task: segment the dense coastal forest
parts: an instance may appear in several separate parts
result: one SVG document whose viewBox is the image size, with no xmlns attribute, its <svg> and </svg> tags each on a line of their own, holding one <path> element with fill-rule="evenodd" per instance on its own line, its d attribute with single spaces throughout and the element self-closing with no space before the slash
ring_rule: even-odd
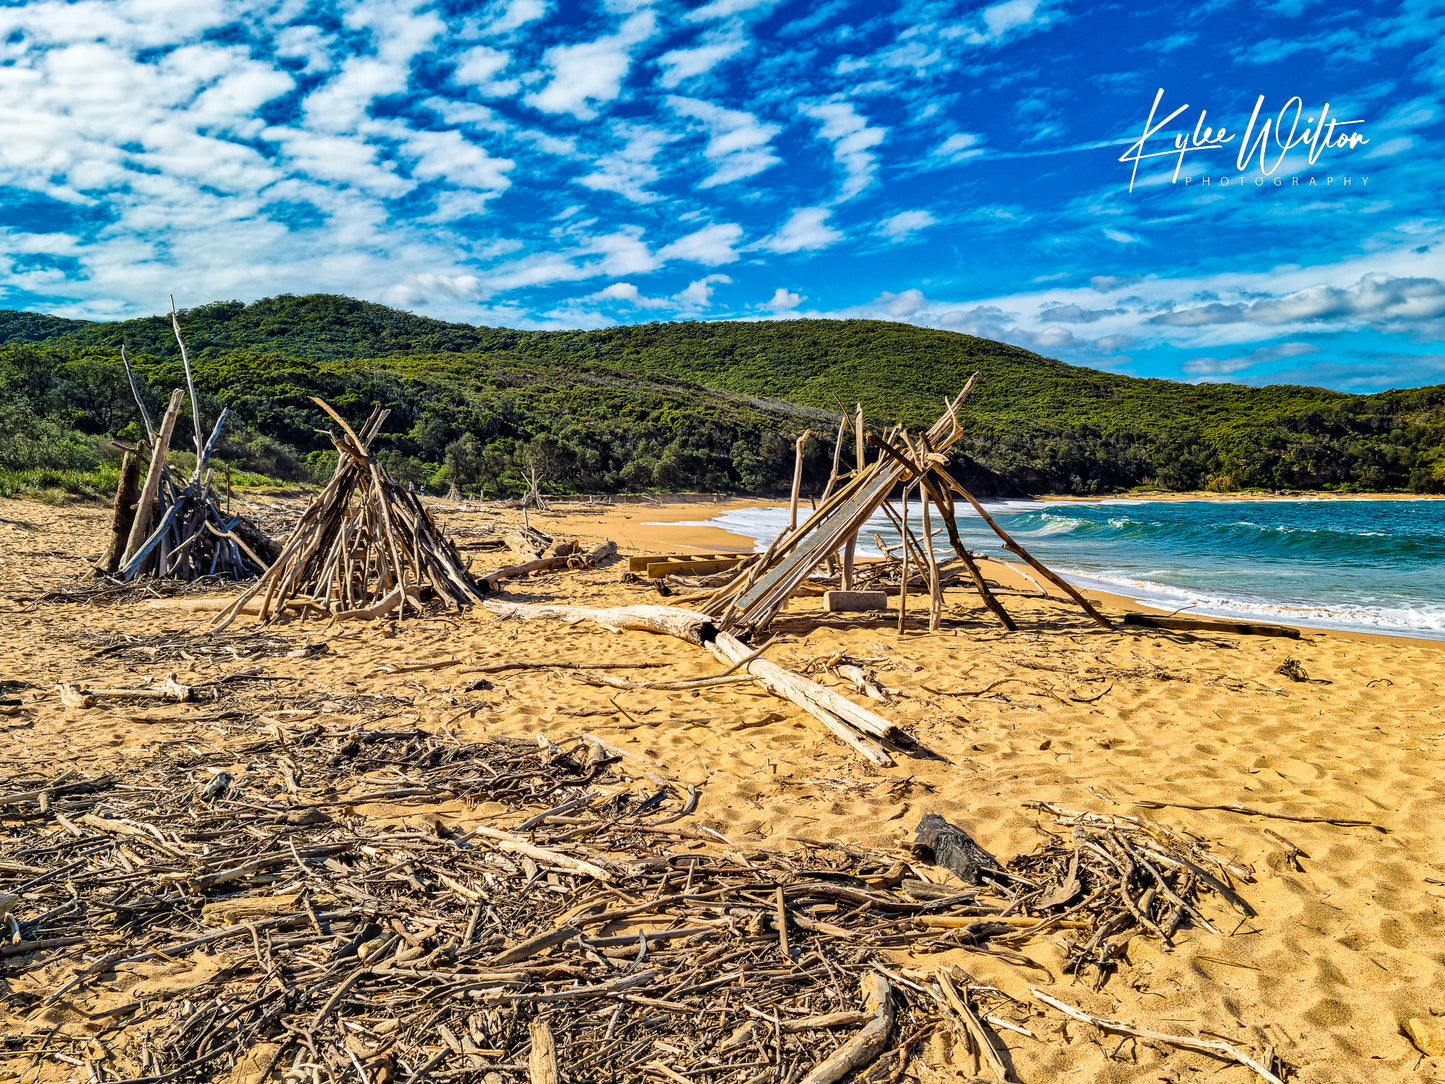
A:
<svg viewBox="0 0 1445 1084">
<path fill-rule="evenodd" d="M 793 437 L 807 427 L 821 438 L 810 442 L 804 477 L 815 486 L 828 472 L 840 409 L 861 403 L 870 422 L 926 426 L 974 370 L 983 375 L 961 413 L 967 434 L 955 449 L 955 466 L 981 494 L 1118 492 L 1142 486 L 1169 490 L 1314 489 L 1445 492 L 1445 385 L 1361 396 L 1296 386 L 1193 385 L 1128 377 L 1064 364 L 1017 347 L 961 334 L 880 321 L 693 322 L 623 326 L 594 331 L 530 332 L 447 323 L 343 297 L 316 295 L 205 305 L 180 314 L 205 421 L 230 408 L 219 457 L 240 483 L 323 481 L 336 459 L 312 394 L 359 421 L 377 403 L 393 411 L 377 448 L 397 477 L 433 487 L 494 496 L 516 493 L 533 469 L 552 492 L 679 491 L 772 493 L 792 477 Z M 140 435 L 138 416 L 120 356 L 123 345 L 153 412 L 184 379 L 168 316 L 96 323 L 23 312 L 0 312 L 0 493 L 103 494 L 114 478 L 115 445 Z"/>
</svg>

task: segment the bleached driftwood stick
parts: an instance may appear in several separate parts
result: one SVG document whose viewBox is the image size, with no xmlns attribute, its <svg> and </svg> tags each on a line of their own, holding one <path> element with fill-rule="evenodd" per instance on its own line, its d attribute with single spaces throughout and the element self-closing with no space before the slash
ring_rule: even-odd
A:
<svg viewBox="0 0 1445 1084">
<path fill-rule="evenodd" d="M 177 388 L 173 393 L 159 433 L 154 444 L 151 461 L 137 502 L 135 516 L 120 564 L 124 564 L 131 559 L 149 537 L 154 518 L 154 507 L 165 470 L 165 458 L 184 394 Z"/>
<path fill-rule="evenodd" d="M 717 630 L 709 616 L 681 608 L 648 605 L 595 609 L 577 607 L 515 604 L 488 600 L 481 605 L 496 616 L 530 620 L 556 619 L 570 623 L 588 621 L 613 631 L 642 630 L 663 633 L 704 648 L 725 664 L 738 664 L 767 691 L 791 702 L 819 720 L 825 727 L 865 758 L 883 767 L 894 763 L 878 739 L 902 742 L 911 740 L 886 719 L 827 688 L 767 660 L 755 657 L 755 651 L 731 634 Z"/>
<path fill-rule="evenodd" d="M 1030 987 L 1030 993 L 1042 1002 L 1075 1019 L 1092 1024 L 1102 1030 L 1149 1040 L 1164 1042 L 1175 1046 L 1228 1058 L 1255 1071 L 1260 1077 L 1272 1084 L 1284 1084 L 1281 1078 L 1250 1056 L 1227 1042 L 1201 1039 L 1190 1036 L 1160 1032 L 1138 1027 L 1124 1022 L 1096 1016 L 1086 1013 L 1035 988 Z"/>
<path fill-rule="evenodd" d="M 797 519 L 804 451 L 807 442 L 811 434 L 811 430 L 805 430 L 797 439 L 795 449 L 795 466 L 791 492 L 790 509 L 789 534 L 797 530 Z"/>
</svg>

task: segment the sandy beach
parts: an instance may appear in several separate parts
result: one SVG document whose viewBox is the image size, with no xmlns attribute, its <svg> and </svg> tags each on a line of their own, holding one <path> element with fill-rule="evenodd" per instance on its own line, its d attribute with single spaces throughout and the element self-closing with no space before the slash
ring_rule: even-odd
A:
<svg viewBox="0 0 1445 1084">
<path fill-rule="evenodd" d="M 1061 950 L 1045 935 L 1028 950 L 1058 981 L 975 952 L 895 956 L 899 967 L 928 969 L 953 963 L 1026 1003 L 1031 984 L 1102 1016 L 1274 1050 L 1309 1084 L 1441 1080 L 1445 1056 L 1426 1057 L 1402 1031 L 1411 1018 L 1445 1030 L 1445 709 L 1445 643 L 1308 630 L 1298 639 L 1099 628 L 1064 600 L 1004 596 L 1021 628 L 1008 634 L 966 590 L 950 590 L 938 633 L 882 621 L 825 618 L 816 599 L 790 602 L 768 658 L 843 689 L 819 664 L 841 651 L 868 664 L 891 695 L 879 709 L 934 753 L 880 769 L 863 762 L 801 711 L 747 683 L 681 692 L 598 689 L 555 669 L 501 673 L 481 692 L 445 669 L 387 673 L 381 669 L 456 657 L 469 665 L 539 657 L 571 662 L 654 661 L 669 678 L 703 677 L 720 669 L 711 657 L 672 638 L 579 625 L 498 620 L 480 612 L 387 624 L 283 623 L 276 634 L 325 651 L 267 657 L 265 676 L 328 697 L 335 720 L 379 721 L 346 708 L 360 697 L 393 697 L 394 717 L 461 738 L 599 735 L 702 793 L 695 819 L 747 851 L 799 851 L 801 837 L 906 851 L 920 817 L 934 811 L 965 827 L 992 853 L 1013 856 L 1042 842 L 1032 800 L 1092 811 L 1141 815 L 1198 838 L 1254 875 L 1239 887 L 1258 917 L 1183 932 L 1172 954 L 1139 938 L 1119 974 L 1097 992 L 1060 972 Z M 101 606 L 23 601 L 75 578 L 104 546 L 107 510 L 0 501 L 0 597 L 0 679 L 19 710 L 0 718 L 7 739 L 0 776 L 71 769 L 100 773 L 179 745 L 225 752 L 237 729 L 207 721 L 207 704 L 179 706 L 162 720 L 136 721 L 117 706 L 64 707 L 57 685 L 126 686 L 173 669 L 197 686 L 241 672 L 249 664 L 203 656 L 182 664 L 119 662 L 100 651 L 121 636 L 156 642 L 202 633 L 208 616 L 133 601 Z M 1251 1081 L 1251 1071 L 1197 1054 L 1109 1037 L 1041 1010 L 1031 1019 L 1038 1038 L 1007 1036 L 1020 1081 Z M 623 555 L 751 548 L 748 539 L 691 524 L 743 503 L 563 505 L 529 519 L 553 537 L 616 541 Z M 505 598 L 596 607 L 666 601 L 649 584 L 625 582 L 625 560 L 593 570 L 511 580 Z M 97 1000 L 4 1011 L 0 1031 L 85 1030 L 104 997 L 123 998 L 123 981 Z M 909 1068 L 910 1080 L 956 1080 L 969 1074 L 935 1036 Z M 445 526 L 467 530 L 518 523 L 521 513 L 434 503 Z M 988 576 L 1007 586 L 1033 590 L 1008 568 L 989 562 Z M 1111 616 L 1138 605 L 1093 592 Z M 511 563 L 503 553 L 482 553 L 474 571 Z M 1277 669 L 1293 658 L 1312 681 L 1291 680 Z M 0 1079 L 18 1079 L 28 1062 L 11 1057 Z M 5 980 L 11 992 L 40 980 L 29 974 Z M 1306 818 L 1333 818 L 1369 821 L 1349 828 Z M 461 805 L 434 812 L 465 819 Z"/>
</svg>

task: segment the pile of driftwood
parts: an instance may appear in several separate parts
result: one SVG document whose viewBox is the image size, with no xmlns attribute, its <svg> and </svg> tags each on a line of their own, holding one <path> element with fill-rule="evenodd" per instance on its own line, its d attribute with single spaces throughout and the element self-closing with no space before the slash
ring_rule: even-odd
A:
<svg viewBox="0 0 1445 1084">
<path fill-rule="evenodd" d="M 224 628 L 259 595 L 259 619 L 272 620 L 287 611 L 343 618 L 376 618 L 422 611 L 433 600 L 460 610 L 485 596 L 486 589 L 471 576 L 451 541 L 447 539 L 417 495 L 402 486 L 370 454 L 370 446 L 390 411 L 375 408 L 359 435 L 323 400 L 312 398 L 342 429 L 329 434 L 340 455 L 333 477 L 306 508 L 274 563 L 260 579 L 217 617 L 216 628 Z"/>
<path fill-rule="evenodd" d="M 0 883 L 11 936 L 0 951 L 0 972 L 8 986 L 0 1069 L 21 1076 L 43 1071 L 131 1084 L 218 1079 L 340 1081 L 467 1080 L 513 1082 L 605 1079 L 822 1084 L 864 1071 L 868 1080 L 901 1080 L 925 1042 L 938 1035 L 937 1055 L 968 1079 L 1015 1080 L 1009 1043 L 1048 1041 L 1061 1012 L 1115 1031 L 1132 1025 L 1093 1016 L 1043 989 L 1019 1001 L 953 967 L 899 968 L 882 951 L 906 947 L 914 957 L 958 948 L 1056 979 L 1026 954 L 1031 939 L 1059 934 L 1100 944 L 1164 934 L 1161 924 L 1202 925 L 1210 891 L 1236 903 L 1228 864 L 1148 823 L 1067 814 L 1072 841 L 1051 837 L 1040 851 L 1001 864 L 942 817 L 924 817 L 917 848 L 966 882 L 944 883 L 936 867 L 906 854 L 801 839 L 798 852 L 741 852 L 717 831 L 692 821 L 698 793 L 622 776 L 610 751 L 589 743 L 444 742 L 421 730 L 326 728 L 276 727 L 209 756 L 188 746 L 99 778 L 19 776 L 0 782 Z M 1278 1083 L 1277 1068 L 1224 1041 L 1133 1029 L 1147 1038 L 1237 1061 Z M 437 803 L 456 800 L 504 810 L 483 819 Z M 1144 875 L 1103 873 L 1127 862 Z M 1125 963 L 1113 950 L 1103 970 Z"/>
<path fill-rule="evenodd" d="M 235 580 L 259 576 L 280 550 L 266 533 L 242 516 L 225 514 L 212 484 L 213 473 L 209 464 L 228 411 L 222 410 L 208 439 L 203 439 L 197 395 L 173 303 L 172 324 L 181 353 L 189 393 L 197 463 L 184 483 L 165 462 L 184 397 L 178 388 L 172 394 L 159 430 L 155 429 L 122 349 L 122 357 L 147 435 L 149 462 L 143 484 L 140 477 L 141 449 L 125 450 L 114 505 L 112 536 L 105 553 L 96 566 L 97 573 L 129 583 L 141 578 L 192 580 L 215 576 Z"/>
</svg>

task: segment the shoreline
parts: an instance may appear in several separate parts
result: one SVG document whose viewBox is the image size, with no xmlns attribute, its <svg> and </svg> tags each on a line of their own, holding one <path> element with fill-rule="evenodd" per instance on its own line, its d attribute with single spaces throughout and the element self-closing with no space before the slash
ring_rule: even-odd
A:
<svg viewBox="0 0 1445 1084">
<path fill-rule="evenodd" d="M 701 520 L 727 512 L 751 509 L 788 509 L 788 500 L 756 501 L 739 500 L 723 504 L 679 505 L 643 508 L 626 506 L 636 511 L 623 515 L 623 519 L 635 521 L 639 514 L 646 518 L 633 528 L 634 538 L 644 527 L 655 541 L 688 552 L 741 550 L 751 552 L 759 548 L 752 537 L 722 527 L 700 524 Z M 1394 641 L 1436 645 L 1445 650 L 1445 635 L 1415 635 L 1402 630 L 1377 631 L 1292 621 L 1271 615 L 1220 613 L 1165 607 L 1113 588 L 1101 586 L 1086 573 L 1069 573 L 1065 577 L 1091 599 L 1099 599 L 1109 610 L 1120 613 L 1132 610 L 1158 616 L 1181 615 L 1280 626 L 1296 629 L 1303 635 L 1326 634 L 1350 639 Z M 1033 585 L 1019 579 L 1009 563 L 989 558 L 984 563 L 996 571 L 999 582 L 1010 588 L 1030 590 Z M 810 509 L 805 503 L 799 510 L 800 522 Z M 1274 498 L 1278 500 L 1295 500 L 1299 498 Z"/>
</svg>

